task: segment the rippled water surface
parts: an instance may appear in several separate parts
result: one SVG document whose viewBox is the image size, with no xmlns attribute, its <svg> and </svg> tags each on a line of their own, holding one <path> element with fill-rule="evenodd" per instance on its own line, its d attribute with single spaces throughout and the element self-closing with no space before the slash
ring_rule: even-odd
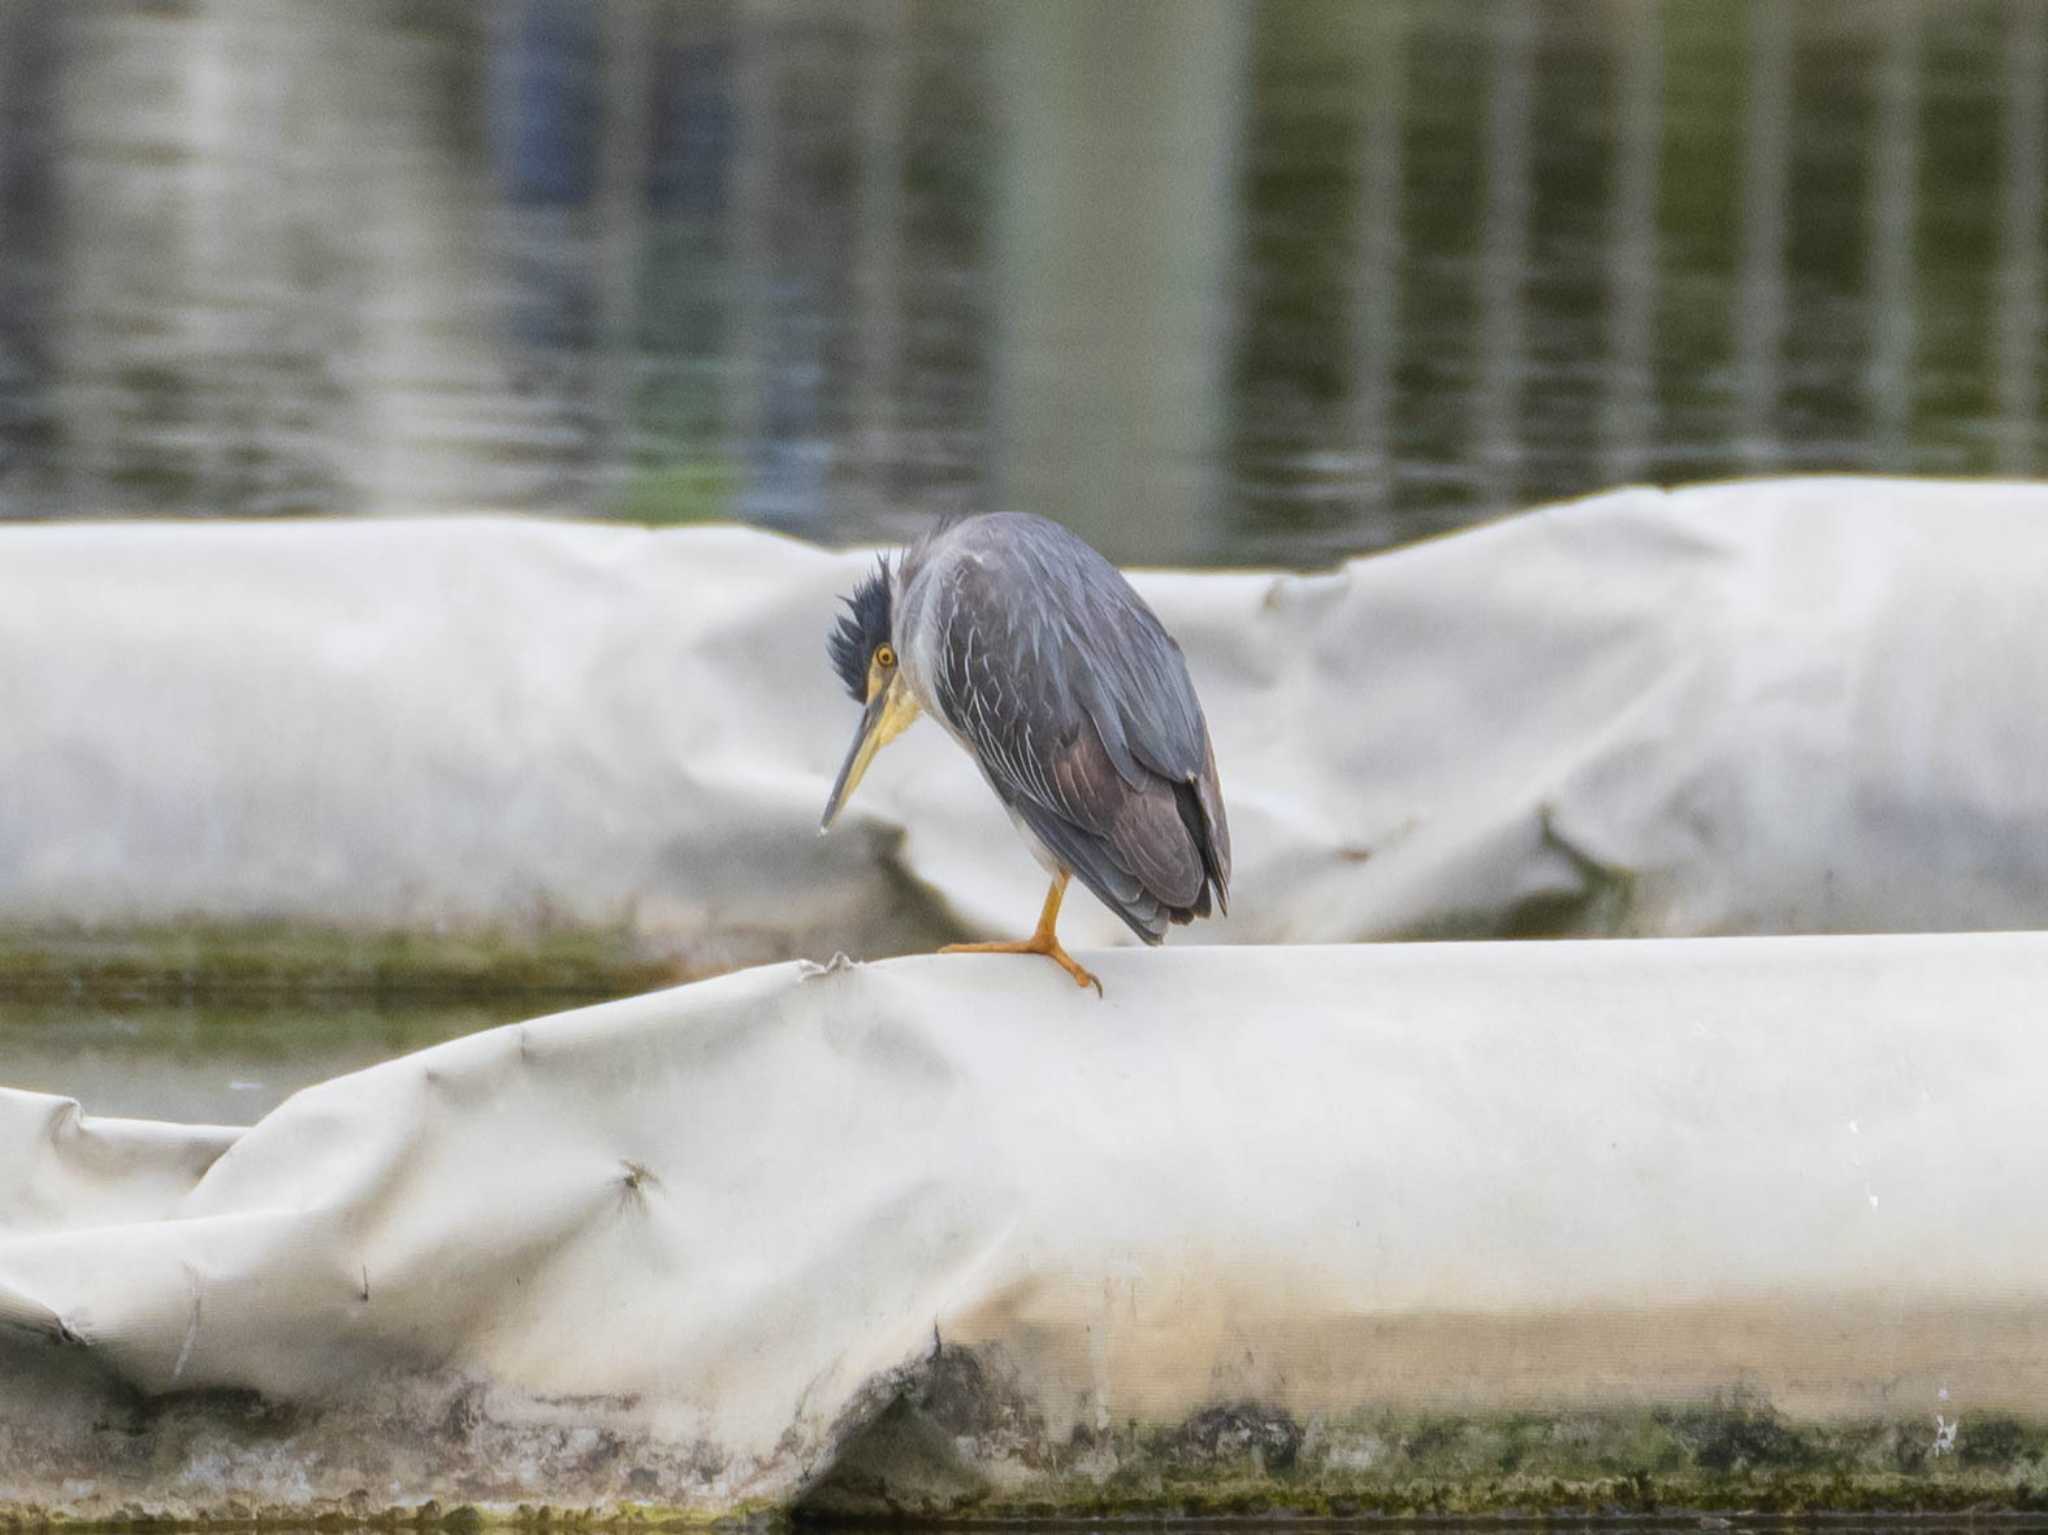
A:
<svg viewBox="0 0 2048 1535">
<path fill-rule="evenodd" d="M 339 1000 L 316 1006 L 208 1002 L 182 1005 L 33 1004 L 0 1000 L 0 1086 L 76 1098 L 92 1114 L 231 1125 L 252 1123 L 300 1088 L 478 1030 L 550 1012 L 566 1005 L 557 997 L 477 1003 L 396 1005 Z"/>
<path fill-rule="evenodd" d="M 12 516 L 245 515 L 512 507 L 660 521 L 733 515 L 832 538 L 902 531 L 934 509 L 1009 503 L 1059 514 L 1125 559 L 1312 562 L 1620 481 L 1827 468 L 2028 475 L 2040 468 L 2048 8 L 2019 0 L 1561 0 L 1545 4 L 1158 3 L 720 0 L 426 0 L 414 5 L 15 0 L 0 9 L 0 511 Z"/>
</svg>

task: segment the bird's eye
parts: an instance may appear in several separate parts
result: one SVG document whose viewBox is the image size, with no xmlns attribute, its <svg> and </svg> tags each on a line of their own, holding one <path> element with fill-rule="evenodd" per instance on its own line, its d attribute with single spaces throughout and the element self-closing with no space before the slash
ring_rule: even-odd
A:
<svg viewBox="0 0 2048 1535">
<path fill-rule="evenodd" d="M 893 648 L 889 645 L 885 644 L 878 647 L 874 653 L 874 661 L 884 669 L 894 668 L 897 663 L 897 658 Z"/>
</svg>

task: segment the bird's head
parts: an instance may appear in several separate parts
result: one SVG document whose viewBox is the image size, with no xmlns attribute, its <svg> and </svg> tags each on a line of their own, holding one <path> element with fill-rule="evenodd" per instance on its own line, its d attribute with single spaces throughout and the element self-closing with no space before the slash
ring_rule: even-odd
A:
<svg viewBox="0 0 2048 1535">
<path fill-rule="evenodd" d="M 893 634 L 894 598 L 891 569 L 885 558 L 845 601 L 849 610 L 829 637 L 828 648 L 833 665 L 853 698 L 865 707 L 856 737 L 835 782 L 820 823 L 821 832 L 828 829 L 857 786 L 878 750 L 902 732 L 918 716 L 919 704 L 902 675 Z"/>
</svg>

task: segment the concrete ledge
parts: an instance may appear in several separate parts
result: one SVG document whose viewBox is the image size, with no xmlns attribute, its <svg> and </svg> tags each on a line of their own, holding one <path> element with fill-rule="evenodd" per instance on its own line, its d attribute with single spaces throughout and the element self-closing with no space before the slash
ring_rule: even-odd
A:
<svg viewBox="0 0 2048 1535">
<path fill-rule="evenodd" d="M 571 1506 L 605 1515 L 710 1518 L 778 1508 L 939 1514 L 1709 1507 L 2034 1508 L 2040 1495 L 2048 1378 L 2048 1129 L 2039 1108 L 2048 935 L 2001 935 L 1102 952 L 1103 1002 L 1037 960 L 967 957 L 760 970 L 474 1036 L 305 1091 L 247 1132 L 94 1121 L 55 1099 L 0 1093 L 0 1506 L 72 1517 L 287 1518 Z"/>
</svg>

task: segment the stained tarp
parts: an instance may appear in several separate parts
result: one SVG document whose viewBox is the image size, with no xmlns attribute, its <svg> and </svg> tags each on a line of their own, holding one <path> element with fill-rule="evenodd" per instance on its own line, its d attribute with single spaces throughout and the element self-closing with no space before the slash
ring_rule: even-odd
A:
<svg viewBox="0 0 2048 1535">
<path fill-rule="evenodd" d="M 282 918 L 377 927 L 625 926 L 702 965 L 843 950 L 862 957 L 1028 927 L 1043 881 L 972 766 L 935 725 L 921 725 L 883 755 L 831 838 L 815 822 L 856 718 L 822 655 L 837 600 L 871 561 L 733 528 L 651 532 L 501 519 L 248 526 L 49 526 L 0 530 L 0 923 L 109 925 Z M 1237 849 L 1233 915 L 1175 940 L 1263 944 L 1510 934 L 1703 934 L 2000 929 L 2048 922 L 2048 653 L 2037 636 L 2048 575 L 2048 488 L 1820 478 L 1612 493 L 1310 575 L 1141 573 L 1134 578 L 1184 645 L 1212 726 Z M 1062 928 L 1076 946 L 1128 941 L 1113 916 L 1076 898 Z"/>
<path fill-rule="evenodd" d="M 955 955 L 836 967 L 778 966 L 473 1036 L 304 1091 L 247 1132 L 96 1121 L 56 1098 L 0 1094 L 0 1509 L 364 1515 L 423 1502 L 728 1512 L 779 1505 L 818 1486 L 870 1507 L 1185 1506 L 1206 1465 L 1278 1492 L 1371 1496 L 1449 1432 L 1491 1435 L 1438 1477 L 1524 1507 L 1556 1492 L 1506 1475 L 1504 1433 L 1546 1432 L 1529 1464 L 1582 1447 L 1589 1479 L 1670 1478 L 1680 1500 L 1780 1454 L 1792 1474 L 1816 1469 L 1827 1424 L 1853 1423 L 1851 1471 L 1900 1496 L 2018 1497 L 2048 1380 L 2048 1130 L 2038 1091 L 2048 1072 L 2048 936 L 1964 936 L 1131 950 L 1102 954 L 1103 1001 L 1038 959 Z M 1970 1460 L 1941 1457 L 1937 1413 Z"/>
<path fill-rule="evenodd" d="M 1138 581 L 1185 645 L 1213 725 L 1239 860 L 1232 913 L 1160 951 L 1100 954 L 1101 1001 L 1040 960 L 969 956 L 766 969 L 475 1036 L 305 1090 L 248 1130 L 100 1120 L 57 1097 L 0 1093 L 0 1513 L 366 1516 L 423 1502 L 720 1513 L 788 1504 L 877 1512 L 1391 1507 L 1673 1502 L 1784 1500 L 2023 1504 L 2047 1439 L 2048 1213 L 2042 1208 L 2045 936 L 1996 934 L 1315 947 L 1360 936 L 2021 928 L 2042 920 L 2048 661 L 2034 635 L 2048 561 L 2048 490 L 1825 481 L 1616 493 L 1310 576 L 1141 574 Z M 928 726 L 889 749 L 831 839 L 813 827 L 854 718 L 820 653 L 833 602 L 867 561 L 729 529 L 666 534 L 478 520 L 280 527 L 12 529 L 0 534 L 0 921 L 123 923 L 260 916 L 395 925 L 626 924 L 701 958 L 885 948 L 1028 923 L 1041 878 L 958 749 Z M 1122 937 L 1111 917 L 1076 900 L 1065 931 L 1076 947 Z"/>
</svg>

